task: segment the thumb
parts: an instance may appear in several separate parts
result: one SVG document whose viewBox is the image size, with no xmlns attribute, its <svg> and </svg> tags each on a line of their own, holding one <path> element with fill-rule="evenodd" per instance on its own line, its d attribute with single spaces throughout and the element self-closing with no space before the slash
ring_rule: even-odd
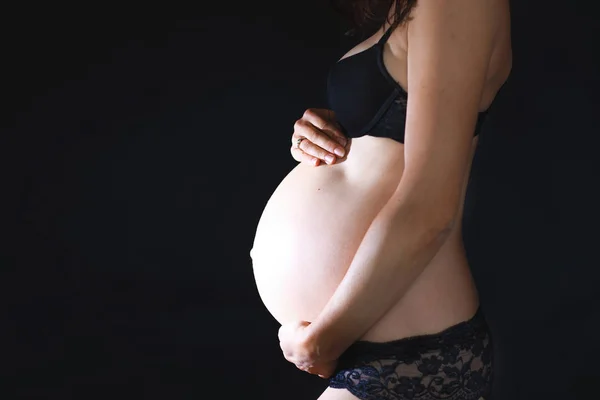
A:
<svg viewBox="0 0 600 400">
<path fill-rule="evenodd" d="M 333 362 L 324 363 L 320 363 L 310 368 L 307 372 L 312 374 L 317 375 L 321 378 L 326 379 L 330 378 L 334 373 L 336 368 L 337 362 L 333 360 Z"/>
<path fill-rule="evenodd" d="M 290 323 L 281 325 L 278 331 L 278 336 L 279 340 L 281 340 L 283 335 L 287 332 L 289 333 L 294 332 L 300 329 L 305 328 L 310 325 L 310 322 L 306 321 L 297 321 Z"/>
</svg>

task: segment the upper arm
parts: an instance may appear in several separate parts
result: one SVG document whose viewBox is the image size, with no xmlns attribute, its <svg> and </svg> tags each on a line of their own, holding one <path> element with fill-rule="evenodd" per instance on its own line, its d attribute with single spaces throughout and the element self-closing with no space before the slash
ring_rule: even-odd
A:
<svg viewBox="0 0 600 400">
<path fill-rule="evenodd" d="M 435 206 L 451 213 L 456 213 L 470 159 L 473 136 L 493 45 L 497 23 L 493 12 L 498 0 L 420 0 L 412 14 L 413 18 L 408 24 L 408 98 L 404 148 L 405 166 L 400 185 L 404 194 L 409 193 L 420 200 L 435 201 Z"/>
</svg>

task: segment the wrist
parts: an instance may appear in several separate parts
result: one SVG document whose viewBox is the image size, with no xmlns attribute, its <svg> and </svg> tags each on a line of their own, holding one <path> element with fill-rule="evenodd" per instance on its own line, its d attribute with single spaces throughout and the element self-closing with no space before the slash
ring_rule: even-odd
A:
<svg viewBox="0 0 600 400">
<path fill-rule="evenodd" d="M 311 324 L 306 329 L 305 344 L 311 353 L 316 355 L 318 360 L 329 361 L 338 359 L 348 346 L 344 345 L 341 336 L 332 329 L 328 329 L 325 327 L 318 326 L 317 324 Z"/>
</svg>

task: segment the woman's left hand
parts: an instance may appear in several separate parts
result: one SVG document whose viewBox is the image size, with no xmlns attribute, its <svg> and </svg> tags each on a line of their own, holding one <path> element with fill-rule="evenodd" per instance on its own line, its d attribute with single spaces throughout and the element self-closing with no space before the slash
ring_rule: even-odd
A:
<svg viewBox="0 0 600 400">
<path fill-rule="evenodd" d="M 337 360 L 326 360 L 321 357 L 318 346 L 308 341 L 307 328 L 311 323 L 304 321 L 299 321 L 281 326 L 278 334 L 282 351 L 286 360 L 296 365 L 298 369 L 318 376 L 322 378 L 327 378 L 331 377 L 335 370 L 337 364 Z"/>
</svg>

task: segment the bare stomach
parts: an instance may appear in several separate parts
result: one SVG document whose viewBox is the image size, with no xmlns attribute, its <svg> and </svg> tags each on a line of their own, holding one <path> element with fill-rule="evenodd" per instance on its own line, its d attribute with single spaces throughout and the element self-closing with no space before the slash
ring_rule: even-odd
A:
<svg viewBox="0 0 600 400">
<path fill-rule="evenodd" d="M 403 145 L 388 139 L 366 136 L 352 141 L 347 160 L 335 165 L 315 167 L 299 164 L 282 181 L 269 200 L 259 221 L 251 254 L 255 279 L 260 296 L 267 309 L 280 324 L 295 320 L 313 321 L 324 307 L 342 280 L 369 226 L 394 191 L 401 178 L 404 164 Z M 477 308 L 477 296 L 464 254 L 459 225 L 436 256 L 403 297 L 381 320 L 369 330 L 363 339 L 381 341 L 438 331 L 471 317 Z"/>
</svg>

